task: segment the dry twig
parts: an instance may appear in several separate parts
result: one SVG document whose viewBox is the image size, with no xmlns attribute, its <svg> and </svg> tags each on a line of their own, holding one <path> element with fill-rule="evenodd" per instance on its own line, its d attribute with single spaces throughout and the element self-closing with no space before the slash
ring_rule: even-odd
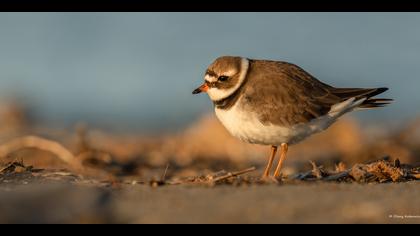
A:
<svg viewBox="0 0 420 236">
<path fill-rule="evenodd" d="M 27 136 L 18 138 L 12 140 L 0 145 L 0 157 L 5 157 L 14 152 L 26 148 L 34 148 L 50 152 L 54 154 L 63 161 L 73 167 L 80 167 L 80 163 L 70 151 L 59 143 L 54 141 L 43 138 L 36 136 Z"/>
<path fill-rule="evenodd" d="M 165 170 L 161 178 L 161 181 L 165 182 L 167 173 L 169 168 L 169 162 L 166 166 Z"/>
<path fill-rule="evenodd" d="M 212 182 L 215 183 L 229 178 L 237 176 L 254 171 L 257 169 L 254 167 L 252 167 L 241 171 L 233 172 L 228 172 L 228 173 L 224 175 L 213 179 Z"/>
<path fill-rule="evenodd" d="M 318 179 L 322 179 L 322 178 L 325 174 L 323 170 L 321 169 L 324 167 L 320 166 L 318 167 L 315 162 L 311 161 L 310 162 L 311 164 L 313 169 L 312 170 L 312 174 Z"/>
</svg>

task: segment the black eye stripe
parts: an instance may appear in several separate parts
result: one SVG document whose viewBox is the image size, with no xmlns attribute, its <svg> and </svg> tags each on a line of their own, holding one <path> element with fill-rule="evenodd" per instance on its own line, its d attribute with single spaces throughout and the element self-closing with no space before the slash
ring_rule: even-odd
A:
<svg viewBox="0 0 420 236">
<path fill-rule="evenodd" d="M 216 87 L 216 83 L 218 82 L 213 82 L 205 81 L 206 84 L 210 87 Z"/>
</svg>

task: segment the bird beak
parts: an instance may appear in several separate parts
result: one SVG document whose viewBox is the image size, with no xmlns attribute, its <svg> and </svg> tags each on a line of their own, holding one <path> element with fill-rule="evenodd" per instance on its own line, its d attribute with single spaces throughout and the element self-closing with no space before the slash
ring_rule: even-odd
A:
<svg viewBox="0 0 420 236">
<path fill-rule="evenodd" d="M 203 92 L 207 92 L 209 88 L 207 84 L 205 83 L 199 87 L 192 92 L 192 94 L 197 94 Z"/>
</svg>

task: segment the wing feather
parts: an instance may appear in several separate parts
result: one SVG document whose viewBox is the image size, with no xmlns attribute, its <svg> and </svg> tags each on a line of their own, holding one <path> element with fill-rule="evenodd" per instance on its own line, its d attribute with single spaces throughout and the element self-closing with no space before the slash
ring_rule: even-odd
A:
<svg viewBox="0 0 420 236">
<path fill-rule="evenodd" d="M 330 110 L 331 106 L 341 101 L 341 98 L 330 92 L 332 87 L 318 80 L 299 67 L 290 63 L 270 61 L 252 61 L 248 76 L 253 79 L 247 82 L 248 84 L 244 92 L 244 105 L 258 113 L 259 120 L 264 124 L 269 124 L 289 126 L 299 123 L 307 122 L 318 117 L 325 115 Z M 259 73 L 260 69 L 264 69 L 264 73 Z"/>
<path fill-rule="evenodd" d="M 243 98 L 243 106 L 247 106 L 246 109 L 257 112 L 259 121 L 265 125 L 274 124 L 272 125 L 290 126 L 300 123 L 308 122 L 327 114 L 331 109 L 335 105 L 352 98 L 356 101 L 360 99 L 365 99 L 359 106 L 361 108 L 369 108 L 380 107 L 389 103 L 392 99 L 376 99 L 370 98 L 387 90 L 387 88 L 375 88 L 371 89 L 359 88 L 336 88 L 320 81 L 304 70 L 296 65 L 285 62 L 258 60 L 251 60 L 248 76 L 247 85 L 244 91 Z M 265 73 L 260 73 L 262 69 Z"/>
</svg>

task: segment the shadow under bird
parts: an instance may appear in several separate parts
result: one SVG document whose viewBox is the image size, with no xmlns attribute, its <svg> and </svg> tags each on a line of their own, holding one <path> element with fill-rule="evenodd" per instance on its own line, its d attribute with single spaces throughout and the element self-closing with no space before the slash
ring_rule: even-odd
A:
<svg viewBox="0 0 420 236">
<path fill-rule="evenodd" d="M 281 146 L 280 159 L 273 175 L 274 179 L 281 176 L 280 171 L 288 150 L 288 146 L 300 142 L 311 135 L 322 131 L 326 129 L 344 114 L 355 110 L 376 108 L 389 104 L 393 99 L 373 98 L 373 97 L 386 91 L 389 88 L 336 88 L 320 81 L 298 66 L 287 62 L 266 60 L 257 60 L 233 56 L 224 56 L 216 59 L 206 70 L 204 78 L 204 84 L 194 90 L 193 94 L 206 92 L 214 104 L 215 114 L 231 135 L 245 142 L 271 146 L 271 151 L 266 169 L 263 175 L 263 179 L 268 177 L 274 161 L 278 146 Z"/>
</svg>

